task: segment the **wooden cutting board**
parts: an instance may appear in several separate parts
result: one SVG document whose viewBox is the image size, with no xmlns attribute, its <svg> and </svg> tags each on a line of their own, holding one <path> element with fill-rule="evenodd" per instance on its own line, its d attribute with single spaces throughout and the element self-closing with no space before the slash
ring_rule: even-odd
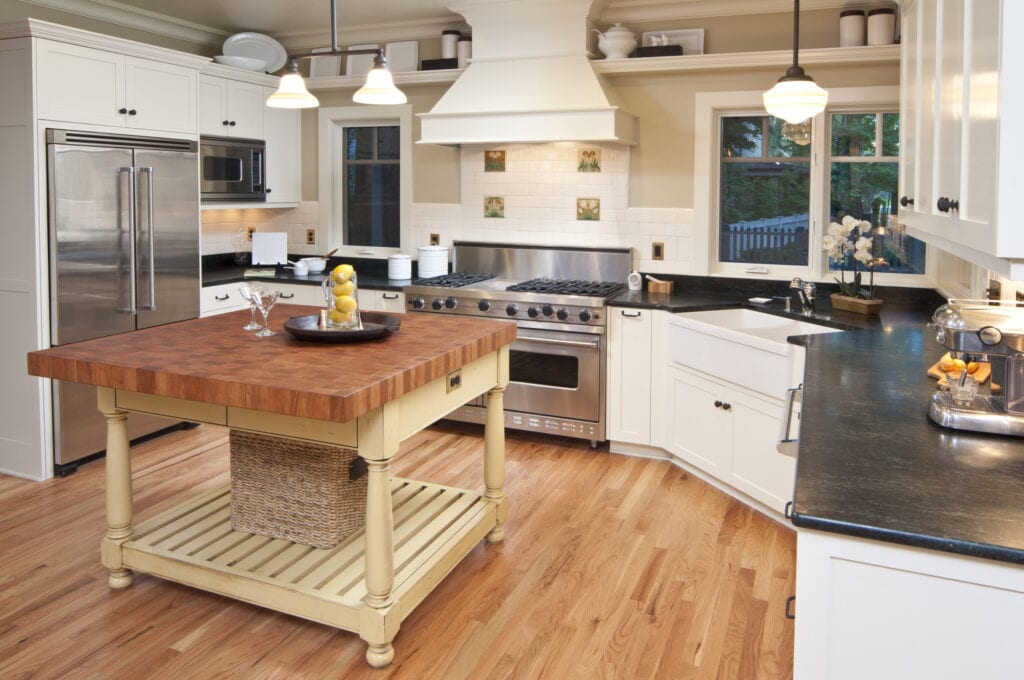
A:
<svg viewBox="0 0 1024 680">
<path fill-rule="evenodd" d="M 979 362 L 977 370 L 971 375 L 980 385 L 988 380 L 991 374 L 991 365 L 986 362 Z M 947 361 L 951 358 L 948 352 L 943 357 L 927 370 L 927 374 L 931 377 L 941 381 L 946 381 L 946 373 L 942 371 L 940 367 L 943 361 Z M 949 375 L 954 378 L 959 378 L 960 373 L 950 373 Z"/>
</svg>

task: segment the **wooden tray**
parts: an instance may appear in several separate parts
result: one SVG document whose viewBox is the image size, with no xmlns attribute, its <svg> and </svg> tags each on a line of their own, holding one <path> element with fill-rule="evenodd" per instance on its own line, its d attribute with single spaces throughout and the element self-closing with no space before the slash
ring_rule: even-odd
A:
<svg viewBox="0 0 1024 680">
<path fill-rule="evenodd" d="M 980 385 L 988 380 L 991 375 L 991 365 L 986 362 L 979 362 L 978 369 L 971 375 Z M 948 352 L 943 357 L 927 370 L 927 374 L 931 377 L 941 381 L 946 381 L 946 373 L 941 370 L 940 366 L 942 362 L 951 358 Z M 950 373 L 951 377 L 958 378 L 960 373 Z"/>
<path fill-rule="evenodd" d="M 363 329 L 359 330 L 329 329 L 320 329 L 319 324 L 319 314 L 290 317 L 283 325 L 286 331 L 296 339 L 315 342 L 328 343 L 348 343 L 370 341 L 388 337 L 400 328 L 401 323 L 399 319 L 393 315 L 373 312 L 361 312 L 361 319 L 363 323 Z"/>
</svg>

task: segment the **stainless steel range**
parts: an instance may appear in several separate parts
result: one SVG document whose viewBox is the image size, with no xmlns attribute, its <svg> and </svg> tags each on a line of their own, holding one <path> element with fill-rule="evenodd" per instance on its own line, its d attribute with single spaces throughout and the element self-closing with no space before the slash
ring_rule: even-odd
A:
<svg viewBox="0 0 1024 680">
<path fill-rule="evenodd" d="M 414 312 L 479 316 L 517 320 L 518 338 L 510 347 L 510 381 L 504 396 L 506 427 L 587 439 L 594 445 L 605 438 L 605 393 L 606 385 L 605 306 L 607 298 L 624 289 L 633 257 L 630 248 L 582 248 L 509 245 L 469 242 L 454 242 L 452 274 L 417 281 L 405 288 L 407 311 Z M 482 399 L 477 399 L 449 414 L 449 419 L 484 423 L 485 413 Z"/>
</svg>

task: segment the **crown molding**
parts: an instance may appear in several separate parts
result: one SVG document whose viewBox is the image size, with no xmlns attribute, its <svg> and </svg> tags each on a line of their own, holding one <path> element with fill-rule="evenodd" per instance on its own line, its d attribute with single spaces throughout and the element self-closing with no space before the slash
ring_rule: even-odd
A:
<svg viewBox="0 0 1024 680">
<path fill-rule="evenodd" d="M 433 19 L 412 21 L 351 25 L 340 25 L 338 29 L 339 44 L 344 45 L 371 43 L 383 43 L 401 40 L 419 40 L 439 38 L 444 29 L 470 30 L 469 25 L 458 15 L 454 14 L 450 17 L 440 17 Z M 275 39 L 281 42 L 289 52 L 311 49 L 330 45 L 331 36 L 329 21 L 325 21 L 323 27 L 315 30 L 280 32 L 274 34 Z"/>
<path fill-rule="evenodd" d="M 600 15 L 599 23 L 632 22 L 645 22 L 675 20 L 686 20 L 702 18 L 756 14 L 788 13 L 793 11 L 793 0 L 730 0 L 726 2 L 718 0 L 643 0 L 639 2 L 627 0 L 610 0 Z M 800 9 L 804 11 L 845 7 L 851 5 L 851 0 L 804 0 Z"/>
<path fill-rule="evenodd" d="M 112 0 L 18 0 L 21 2 L 94 19 L 129 28 L 148 32 L 198 45 L 219 47 L 230 33 L 216 28 L 182 20 L 166 15 L 137 8 Z"/>
</svg>

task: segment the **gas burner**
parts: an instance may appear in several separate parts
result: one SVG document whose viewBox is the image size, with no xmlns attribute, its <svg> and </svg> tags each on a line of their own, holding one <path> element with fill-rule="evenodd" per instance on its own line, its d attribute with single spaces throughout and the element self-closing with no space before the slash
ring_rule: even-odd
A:
<svg viewBox="0 0 1024 680">
<path fill-rule="evenodd" d="M 454 272 L 449 274 L 428 278 L 418 278 L 413 281 L 413 285 L 453 288 L 457 288 L 488 280 L 494 277 L 490 274 L 466 272 Z"/>
<path fill-rule="evenodd" d="M 623 283 L 604 281 L 570 280 L 543 278 L 536 278 L 509 286 L 505 290 L 515 292 L 527 292 L 596 297 L 607 297 L 620 291 L 625 287 Z"/>
</svg>

